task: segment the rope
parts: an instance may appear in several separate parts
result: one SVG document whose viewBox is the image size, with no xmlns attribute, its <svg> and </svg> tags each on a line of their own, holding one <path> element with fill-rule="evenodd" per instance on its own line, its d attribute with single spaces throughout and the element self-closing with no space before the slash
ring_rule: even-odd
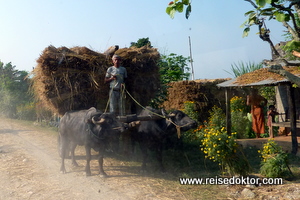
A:
<svg viewBox="0 0 300 200">
<path fill-rule="evenodd" d="M 133 97 L 132 96 L 127 90 L 124 85 L 124 89 L 131 99 L 138 105 L 142 108 L 148 111 L 153 114 L 158 116 L 162 118 L 166 118 L 167 120 L 166 116 L 161 115 L 154 112 L 141 105 L 137 100 Z"/>
<path fill-rule="evenodd" d="M 138 105 L 144 109 L 155 115 L 160 116 L 158 117 L 164 118 L 171 123 L 176 127 L 178 139 L 179 138 L 181 137 L 181 130 L 180 130 L 181 128 L 189 125 L 193 123 L 192 122 L 184 125 L 182 126 L 180 126 L 175 123 L 169 118 L 166 117 L 166 116 L 158 114 L 150 110 L 143 106 L 133 97 L 132 96 L 127 90 L 124 85 L 124 89 L 131 99 Z"/>
<path fill-rule="evenodd" d="M 121 113 L 124 113 L 125 108 L 124 110 L 123 106 L 124 108 L 123 96 L 124 98 L 127 96 L 124 96 L 125 84 L 121 84 L 120 97 L 122 99 L 121 108 L 119 108 L 119 113 L 121 110 Z M 112 88 L 111 87 L 109 93 L 108 98 L 104 112 L 105 113 L 107 113 L 108 107 L 111 100 L 111 95 L 113 91 L 115 86 Z"/>
<path fill-rule="evenodd" d="M 109 96 L 106 106 L 104 113 L 107 113 L 107 110 L 110 102 L 111 96 L 113 89 L 110 89 Z"/>
</svg>

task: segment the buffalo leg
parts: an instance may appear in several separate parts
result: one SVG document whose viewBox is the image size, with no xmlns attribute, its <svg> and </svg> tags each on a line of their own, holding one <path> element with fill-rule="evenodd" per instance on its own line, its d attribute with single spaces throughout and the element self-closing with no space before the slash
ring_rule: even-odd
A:
<svg viewBox="0 0 300 200">
<path fill-rule="evenodd" d="M 103 165 L 103 155 L 104 149 L 101 151 L 99 151 L 98 159 L 99 167 L 99 173 L 101 177 L 105 177 L 108 175 L 104 172 Z"/>
<path fill-rule="evenodd" d="M 75 143 L 71 143 L 71 153 L 72 165 L 76 167 L 78 167 L 78 165 L 75 159 L 75 149 L 77 145 Z"/>
<path fill-rule="evenodd" d="M 156 151 L 156 156 L 159 163 L 160 170 L 163 172 L 165 172 L 165 171 L 162 161 L 162 145 L 159 145 L 159 146 Z"/>
<path fill-rule="evenodd" d="M 86 166 L 85 168 L 86 176 L 91 176 L 90 164 L 91 158 L 91 147 L 85 146 L 86 154 Z"/>
<path fill-rule="evenodd" d="M 66 138 L 62 137 L 61 138 L 61 146 L 62 144 L 60 151 L 61 149 L 61 163 L 60 172 L 64 174 L 66 173 L 66 171 L 64 161 L 65 160 L 66 152 L 67 148 L 66 148 L 68 144 L 67 145 L 67 141 Z"/>
<path fill-rule="evenodd" d="M 142 143 L 138 144 L 140 145 L 140 148 L 143 156 L 143 160 L 141 168 L 142 172 L 145 172 L 146 170 L 146 165 L 148 157 L 147 147 L 146 146 L 144 142 L 144 144 Z"/>
</svg>

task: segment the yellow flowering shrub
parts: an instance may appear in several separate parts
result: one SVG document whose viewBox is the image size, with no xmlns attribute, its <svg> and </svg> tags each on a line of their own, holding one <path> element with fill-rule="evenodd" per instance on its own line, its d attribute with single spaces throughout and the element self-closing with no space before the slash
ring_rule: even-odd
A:
<svg viewBox="0 0 300 200">
<path fill-rule="evenodd" d="M 221 164 L 235 153 L 236 153 L 238 144 L 234 141 L 234 135 L 237 133 L 233 133 L 233 136 L 231 136 L 227 135 L 227 130 L 226 132 L 225 127 L 224 127 L 220 129 L 222 130 L 217 130 L 213 128 L 204 128 L 203 133 L 204 131 L 203 139 L 200 141 L 202 142 L 201 149 L 206 155 L 205 157 L 210 159 Z"/>
<path fill-rule="evenodd" d="M 275 139 L 269 139 L 268 142 L 263 145 L 262 150 L 257 151 L 260 153 L 262 159 L 261 164 L 260 173 L 265 176 L 274 178 L 277 177 L 287 178 L 293 176 L 293 175 L 288 165 L 288 155 L 283 150 L 274 140 Z"/>
<path fill-rule="evenodd" d="M 241 97 L 235 96 L 230 99 L 231 112 L 245 112 L 246 110 L 246 103 L 244 99 Z"/>
<path fill-rule="evenodd" d="M 249 163 L 242 152 L 242 150 L 236 142 L 235 140 L 236 136 L 236 133 L 232 133 L 232 134 L 228 136 L 226 128 L 221 124 L 223 123 L 222 119 L 217 119 L 223 116 L 219 109 L 215 108 L 210 112 L 210 121 L 206 123 L 201 127 L 197 129 L 201 136 L 200 138 L 201 142 L 201 151 L 204 151 L 205 157 L 215 162 L 218 162 L 222 170 L 226 170 L 230 175 L 246 175 L 249 173 L 250 169 Z"/>
</svg>

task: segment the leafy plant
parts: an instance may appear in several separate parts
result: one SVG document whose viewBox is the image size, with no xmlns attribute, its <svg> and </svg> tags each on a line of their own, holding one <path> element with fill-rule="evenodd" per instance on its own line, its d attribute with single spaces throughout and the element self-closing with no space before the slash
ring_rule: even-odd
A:
<svg viewBox="0 0 300 200">
<path fill-rule="evenodd" d="M 246 63 L 242 62 L 237 62 L 239 63 L 235 63 L 231 65 L 231 69 L 232 73 L 225 70 L 228 73 L 235 77 L 241 76 L 242 75 L 256 70 L 259 69 L 263 68 L 265 66 L 261 63 L 257 64 L 250 62 Z"/>
<path fill-rule="evenodd" d="M 209 126 L 214 127 L 216 129 L 221 129 L 221 128 L 226 126 L 226 119 L 225 121 L 226 117 L 225 114 L 221 108 L 217 106 L 213 106 L 213 107 L 209 112 L 210 117 L 209 118 Z"/>
<path fill-rule="evenodd" d="M 266 98 L 269 104 L 272 103 L 270 104 L 275 104 L 276 96 L 275 87 L 273 86 L 267 86 L 265 87 L 260 87 L 259 90 L 259 94 L 265 98 Z"/>
<path fill-rule="evenodd" d="M 220 108 L 214 107 L 210 114 L 211 114 L 209 122 L 202 127 L 197 130 L 200 132 L 201 138 L 201 149 L 204 153 L 206 158 L 215 161 L 213 162 L 218 162 L 222 170 L 226 171 L 231 175 L 240 175 L 244 176 L 248 174 L 250 170 L 250 166 L 240 147 L 235 141 L 236 133 L 232 133 L 232 135 L 228 135 L 226 130 L 223 125 L 224 123 L 222 119 L 222 113 Z"/>
<path fill-rule="evenodd" d="M 252 136 L 252 124 L 249 120 L 247 116 L 247 106 L 245 100 L 241 97 L 235 96 L 230 100 L 231 114 L 232 130 L 233 132 L 237 132 L 237 138 L 248 138 Z"/>
<path fill-rule="evenodd" d="M 197 112 L 195 106 L 195 102 L 191 101 L 187 101 L 185 102 L 184 103 L 184 113 L 186 113 L 189 117 L 198 122 L 199 122 L 199 115 L 198 110 Z"/>
<path fill-rule="evenodd" d="M 175 0 L 170 2 L 169 1 L 168 7 L 166 9 L 166 13 L 173 19 L 176 12 L 182 13 L 184 10 L 185 5 L 186 7 L 186 11 L 185 15 L 186 19 L 188 19 L 190 15 L 191 11 L 191 4 L 189 0 Z"/>
<path fill-rule="evenodd" d="M 267 177 L 273 178 L 277 177 L 288 178 L 292 176 L 294 176 L 293 175 L 289 167 L 288 156 L 288 154 L 284 152 L 282 148 L 273 140 L 275 139 L 269 139 L 267 143 L 263 145 L 263 149 L 260 151 L 259 149 L 259 153 L 260 153 L 262 158 L 260 172 L 263 175 Z"/>
<path fill-rule="evenodd" d="M 190 69 L 187 65 L 189 61 L 189 57 L 183 57 L 182 55 L 178 55 L 174 53 L 170 53 L 169 55 L 161 55 L 161 59 L 160 59 L 158 64 L 160 69 L 160 72 L 162 83 L 169 83 L 173 81 L 188 80 L 190 75 L 189 71 Z"/>
<path fill-rule="evenodd" d="M 168 83 L 175 81 L 188 80 L 190 73 L 187 71 L 191 70 L 187 66 L 188 61 L 189 63 L 189 58 L 187 57 L 183 57 L 183 56 L 172 53 L 168 55 L 161 55 L 161 58 L 158 63 L 160 76 L 161 83 L 155 98 L 151 99 L 150 106 L 157 108 L 166 100 L 167 100 L 167 89 L 169 88 Z"/>
</svg>

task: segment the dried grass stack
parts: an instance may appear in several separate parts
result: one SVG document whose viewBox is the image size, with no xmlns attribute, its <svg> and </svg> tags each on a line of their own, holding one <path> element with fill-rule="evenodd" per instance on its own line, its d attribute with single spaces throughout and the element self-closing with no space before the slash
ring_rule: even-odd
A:
<svg viewBox="0 0 300 200">
<path fill-rule="evenodd" d="M 48 46 L 42 53 L 38 59 L 36 68 L 33 71 L 34 74 L 32 86 L 36 96 L 44 105 L 55 113 L 63 115 L 66 111 L 84 109 L 94 106 L 104 111 L 108 98 L 109 85 L 104 83 L 104 79 L 107 68 L 112 65 L 111 57 L 104 54 L 93 51 L 85 47 L 75 47 L 69 49 L 65 47 L 56 48 L 53 46 Z M 156 49 L 145 47 L 140 48 L 128 48 L 120 49 L 115 53 L 120 55 L 123 59 L 123 65 L 128 71 L 127 89 L 143 106 L 147 105 L 150 100 L 159 86 L 159 75 L 157 63 L 160 56 Z M 128 113 L 136 109 L 129 98 L 127 98 L 126 107 Z"/>
<path fill-rule="evenodd" d="M 199 113 L 199 121 L 203 122 L 208 119 L 210 115 L 209 112 L 214 106 L 220 107 L 225 110 L 225 88 L 220 88 L 216 85 L 229 79 L 201 79 L 203 80 L 187 81 L 183 81 L 173 82 L 169 83 L 170 88 L 168 90 L 168 99 L 162 104 L 166 110 L 175 109 L 183 110 L 185 102 L 194 102 L 195 108 L 194 106 L 194 111 Z M 232 88 L 232 90 L 236 95 L 240 93 Z"/>
</svg>

